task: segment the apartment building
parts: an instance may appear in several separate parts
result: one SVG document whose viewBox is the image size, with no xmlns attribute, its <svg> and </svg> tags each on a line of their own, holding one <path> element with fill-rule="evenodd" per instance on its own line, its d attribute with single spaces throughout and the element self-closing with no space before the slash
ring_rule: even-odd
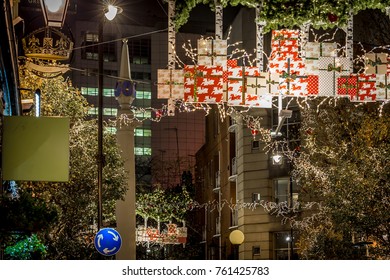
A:
<svg viewBox="0 0 390 280">
<path fill-rule="evenodd" d="M 248 115 L 261 119 L 261 127 L 274 130 L 278 124 L 278 109 L 252 109 L 247 112 L 222 118 L 216 106 L 206 118 L 206 142 L 196 154 L 196 198 L 201 206 L 197 210 L 197 223 L 202 231 L 202 237 L 200 241 L 204 244 L 204 259 L 291 259 L 295 257 L 296 246 L 294 242 L 294 234 L 289 224 L 283 224 L 281 218 L 269 214 L 260 204 L 267 202 L 278 202 L 297 200 L 298 192 L 295 184 L 289 174 L 290 167 L 287 161 L 274 165 L 270 154 L 266 153 L 265 148 L 266 143 L 262 142 L 259 137 L 253 134 L 246 121 Z M 242 9 L 233 22 L 231 38 L 232 42 L 243 41 L 244 36 L 246 45 L 242 47 L 249 51 L 255 48 L 255 36 L 254 11 L 249 9 Z M 290 145 L 296 145 L 299 141 L 292 133 L 299 125 L 299 109 L 291 105 L 293 116 L 285 122 L 281 130 L 283 137 L 290 140 Z M 237 253 L 237 245 L 233 245 L 229 239 L 230 232 L 237 229 L 244 234 L 245 240 L 239 247 Z M 265 51 L 269 42 L 269 37 L 265 36 Z"/>
</svg>

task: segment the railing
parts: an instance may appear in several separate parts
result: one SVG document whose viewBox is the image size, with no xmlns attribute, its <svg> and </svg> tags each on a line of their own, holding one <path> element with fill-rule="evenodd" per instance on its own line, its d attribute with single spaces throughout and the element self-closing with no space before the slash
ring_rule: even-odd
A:
<svg viewBox="0 0 390 280">
<path fill-rule="evenodd" d="M 231 212 L 231 227 L 235 227 L 238 226 L 238 209 L 233 209 Z"/>
<path fill-rule="evenodd" d="M 217 217 L 216 220 L 216 235 L 220 235 L 221 231 L 221 224 L 220 217 Z"/>
<path fill-rule="evenodd" d="M 231 168 L 232 166 L 231 171 L 232 175 L 237 175 L 237 168 L 236 157 L 232 158 Z"/>
<path fill-rule="evenodd" d="M 216 188 L 220 188 L 220 171 L 217 171 L 215 176 L 216 182 Z"/>
</svg>

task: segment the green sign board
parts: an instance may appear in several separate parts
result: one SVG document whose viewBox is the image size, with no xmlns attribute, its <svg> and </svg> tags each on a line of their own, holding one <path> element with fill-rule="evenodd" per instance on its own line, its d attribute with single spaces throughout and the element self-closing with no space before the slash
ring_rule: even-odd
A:
<svg viewBox="0 0 390 280">
<path fill-rule="evenodd" d="M 69 118 L 59 117 L 39 117 L 17 116 L 4 117 L 2 154 L 3 180 L 28 181 L 68 181 L 69 177 Z"/>
</svg>

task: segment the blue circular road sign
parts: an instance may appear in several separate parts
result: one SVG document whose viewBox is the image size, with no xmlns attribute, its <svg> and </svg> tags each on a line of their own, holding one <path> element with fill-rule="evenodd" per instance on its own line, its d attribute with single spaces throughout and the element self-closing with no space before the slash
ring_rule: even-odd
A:
<svg viewBox="0 0 390 280">
<path fill-rule="evenodd" d="M 114 229 L 110 228 L 104 228 L 100 230 L 99 230 L 96 235 L 94 240 L 94 244 L 97 251 L 101 254 L 105 256 L 111 256 L 116 254 L 119 250 L 122 242 L 120 234 Z"/>
</svg>

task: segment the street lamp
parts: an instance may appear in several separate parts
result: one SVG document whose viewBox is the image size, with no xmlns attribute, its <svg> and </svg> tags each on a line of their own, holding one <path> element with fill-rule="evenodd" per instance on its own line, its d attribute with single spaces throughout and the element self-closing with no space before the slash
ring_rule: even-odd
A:
<svg viewBox="0 0 390 280">
<path fill-rule="evenodd" d="M 68 6 L 69 4 L 69 0 L 41 0 L 41 5 L 44 15 L 45 20 L 45 24 L 48 26 L 57 27 L 61 28 L 63 25 L 67 11 Z"/>
<path fill-rule="evenodd" d="M 98 47 L 98 153 L 97 157 L 98 167 L 98 224 L 98 230 L 100 230 L 102 223 L 102 190 L 103 174 L 104 160 L 105 162 L 103 151 L 103 26 L 106 19 L 112 21 L 118 13 L 122 12 L 121 8 L 114 6 L 110 5 L 103 11 L 104 15 L 99 21 L 98 30 L 98 38 L 99 42 Z"/>
<path fill-rule="evenodd" d="M 240 230 L 235 230 L 231 232 L 229 236 L 229 239 L 233 246 L 234 250 L 234 259 L 239 259 L 238 253 L 238 249 L 240 245 L 244 242 L 245 237 L 243 232 Z"/>
<path fill-rule="evenodd" d="M 278 152 L 277 152 L 273 154 L 272 157 L 272 164 L 275 165 L 279 165 L 283 164 L 283 155 L 282 155 Z"/>
<path fill-rule="evenodd" d="M 116 16 L 116 15 L 121 13 L 123 11 L 122 8 L 109 4 L 111 5 L 108 5 L 106 10 L 105 11 L 105 16 L 109 21 L 113 20 Z"/>
</svg>

